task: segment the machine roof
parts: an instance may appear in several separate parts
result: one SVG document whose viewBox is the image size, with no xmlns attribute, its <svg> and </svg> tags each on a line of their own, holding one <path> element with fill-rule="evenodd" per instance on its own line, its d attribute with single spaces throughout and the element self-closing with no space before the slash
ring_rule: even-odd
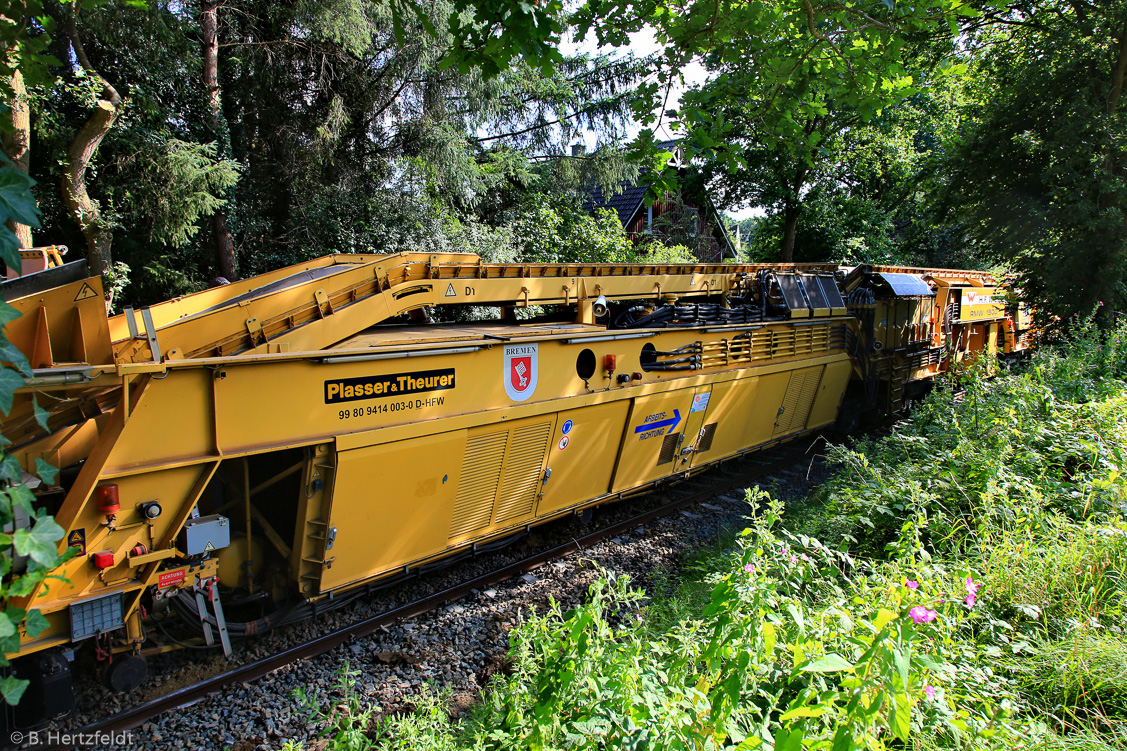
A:
<svg viewBox="0 0 1127 751">
<path fill-rule="evenodd" d="M 932 296 L 936 294 L 922 277 L 910 274 L 900 273 L 877 272 L 877 276 L 884 280 L 892 289 L 896 296 Z"/>
</svg>

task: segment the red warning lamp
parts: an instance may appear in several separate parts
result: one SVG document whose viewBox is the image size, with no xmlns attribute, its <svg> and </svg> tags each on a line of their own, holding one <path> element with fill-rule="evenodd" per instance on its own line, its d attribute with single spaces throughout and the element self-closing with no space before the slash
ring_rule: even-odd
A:
<svg viewBox="0 0 1127 751">
<path fill-rule="evenodd" d="M 101 570 L 112 568 L 114 565 L 114 555 L 112 551 L 106 550 L 93 553 L 90 557 L 92 563 L 95 568 Z"/>
<path fill-rule="evenodd" d="M 99 511 L 107 516 L 115 514 L 120 510 L 119 490 L 116 484 L 98 485 L 96 492 Z"/>
<path fill-rule="evenodd" d="M 616 370 L 617 356 L 613 354 L 608 354 L 604 356 L 604 368 L 608 373 L 612 373 Z"/>
</svg>

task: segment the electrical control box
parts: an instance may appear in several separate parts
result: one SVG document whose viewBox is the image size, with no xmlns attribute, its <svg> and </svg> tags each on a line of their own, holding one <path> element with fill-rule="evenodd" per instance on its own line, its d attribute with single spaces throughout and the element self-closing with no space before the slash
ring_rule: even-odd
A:
<svg viewBox="0 0 1127 751">
<path fill-rule="evenodd" d="M 221 515 L 209 515 L 190 520 L 184 525 L 181 537 L 181 547 L 187 555 L 192 556 L 204 554 L 225 548 L 230 545 L 230 526 L 229 519 Z"/>
</svg>

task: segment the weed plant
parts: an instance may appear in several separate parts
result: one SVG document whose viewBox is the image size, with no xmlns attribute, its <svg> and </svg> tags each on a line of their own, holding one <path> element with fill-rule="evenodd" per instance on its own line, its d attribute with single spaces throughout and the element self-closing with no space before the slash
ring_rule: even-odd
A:
<svg viewBox="0 0 1127 751">
<path fill-rule="evenodd" d="M 789 510 L 761 490 L 748 495 L 758 513 L 751 528 L 689 558 L 682 579 L 659 581 L 647 597 L 607 571 L 582 606 L 565 613 L 555 606 L 531 615 L 513 632 L 510 674 L 496 676 L 467 719 L 449 720 L 442 695 L 427 693 L 409 716 L 379 718 L 352 701 L 346 674 L 333 712 L 310 705 L 330 747 L 344 749 L 777 749 L 1127 749 L 1127 482 L 1124 478 L 1127 433 L 1127 329 L 1105 335 L 1083 322 L 1069 345 L 1040 351 L 1020 373 L 991 379 L 974 368 L 958 384 L 939 387 L 895 435 L 831 451 L 839 472 L 806 503 Z"/>
</svg>

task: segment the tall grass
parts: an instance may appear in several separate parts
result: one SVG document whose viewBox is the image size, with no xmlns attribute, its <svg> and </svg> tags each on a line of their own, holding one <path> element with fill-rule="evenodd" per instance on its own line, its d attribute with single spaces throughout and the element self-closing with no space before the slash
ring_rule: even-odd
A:
<svg viewBox="0 0 1127 751">
<path fill-rule="evenodd" d="M 646 597 L 608 572 L 582 607 L 530 616 L 512 635 L 512 674 L 497 677 L 466 720 L 449 721 L 439 696 L 424 696 L 413 716 L 375 720 L 359 706 L 341 716 L 316 715 L 328 739 L 346 739 L 337 748 L 452 749 L 805 749 L 964 748 L 1127 749 L 1127 468 L 1127 330 L 1106 336 L 1082 324 L 1073 342 L 1038 353 L 1020 374 L 990 379 L 975 371 L 966 376 L 961 400 L 950 387 L 936 390 L 897 435 L 832 452 L 839 472 L 807 502 L 789 510 L 767 496 L 748 497 L 761 512 L 749 529 L 693 556 L 682 579 L 660 581 Z"/>
</svg>

